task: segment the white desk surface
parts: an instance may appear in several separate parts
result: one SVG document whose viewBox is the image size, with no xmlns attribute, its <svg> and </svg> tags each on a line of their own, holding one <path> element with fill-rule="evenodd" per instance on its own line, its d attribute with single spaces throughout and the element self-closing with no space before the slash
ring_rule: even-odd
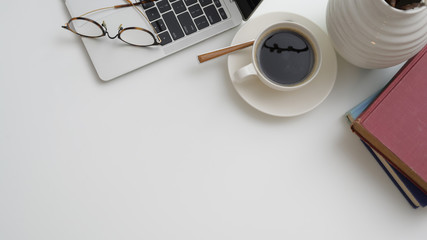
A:
<svg viewBox="0 0 427 240">
<path fill-rule="evenodd" d="M 337 81 L 330 95 L 319 107 L 304 115 L 291 118 L 272 117 L 256 111 L 241 99 L 230 84 L 225 57 L 199 65 L 195 55 L 228 45 L 238 29 L 234 29 L 158 62 L 107 83 L 99 80 L 80 40 L 59 27 L 70 18 L 63 1 L 49 1 L 3 2 L 0 11 L 0 26 L 2 33 L 0 50 L 0 239 L 10 240 L 155 239 L 163 240 L 240 239 L 427 239 L 427 209 L 412 209 L 376 162 L 350 130 L 344 118 L 345 112 L 385 84 L 401 66 L 378 70 L 364 70 L 351 65 L 339 57 Z M 287 11 L 300 14 L 314 21 L 326 32 L 325 13 L 327 1 L 265 0 L 254 16 L 273 11 Z"/>
</svg>

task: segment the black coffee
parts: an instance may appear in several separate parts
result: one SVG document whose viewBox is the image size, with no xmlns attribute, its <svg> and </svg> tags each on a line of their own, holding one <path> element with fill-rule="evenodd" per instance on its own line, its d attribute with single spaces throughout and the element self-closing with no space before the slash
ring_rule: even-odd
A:
<svg viewBox="0 0 427 240">
<path fill-rule="evenodd" d="M 299 83 L 305 79 L 312 71 L 315 61 L 315 54 L 312 46 L 305 38 L 298 33 L 290 30 L 283 29 L 273 32 L 265 37 L 265 41 L 259 44 L 257 56 L 260 69 L 266 77 L 279 84 L 284 85 L 291 85 Z"/>
</svg>

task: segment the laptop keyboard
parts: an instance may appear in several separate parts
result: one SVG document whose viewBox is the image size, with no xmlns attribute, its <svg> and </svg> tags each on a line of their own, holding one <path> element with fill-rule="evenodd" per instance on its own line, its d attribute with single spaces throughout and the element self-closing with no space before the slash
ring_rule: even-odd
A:
<svg viewBox="0 0 427 240">
<path fill-rule="evenodd" d="M 153 2 L 148 2 L 141 5 L 151 23 L 154 27 L 162 41 L 160 45 L 165 45 L 201 30 L 228 18 L 228 17 L 220 1 L 218 0 L 161 0 Z"/>
</svg>

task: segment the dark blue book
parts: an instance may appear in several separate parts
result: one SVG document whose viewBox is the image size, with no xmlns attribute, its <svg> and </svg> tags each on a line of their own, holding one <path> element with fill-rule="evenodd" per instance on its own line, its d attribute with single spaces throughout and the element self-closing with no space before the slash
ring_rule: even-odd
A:
<svg viewBox="0 0 427 240">
<path fill-rule="evenodd" d="M 390 165 L 384 157 L 378 153 L 367 144 L 361 140 L 364 145 L 372 155 L 398 189 L 407 200 L 413 208 L 423 207 L 427 205 L 427 194 L 426 194 L 407 178 L 398 170 L 394 166 Z M 375 100 L 381 91 L 379 91 L 363 101 L 345 114 L 350 124 L 366 109 L 373 100 Z"/>
</svg>

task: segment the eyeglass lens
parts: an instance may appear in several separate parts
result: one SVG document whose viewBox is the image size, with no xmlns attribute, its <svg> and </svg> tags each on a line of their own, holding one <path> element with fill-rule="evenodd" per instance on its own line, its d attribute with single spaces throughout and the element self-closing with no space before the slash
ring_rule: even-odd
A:
<svg viewBox="0 0 427 240">
<path fill-rule="evenodd" d="M 104 36 L 104 32 L 101 25 L 91 21 L 83 19 L 74 19 L 69 22 L 69 24 L 70 30 L 80 35 L 88 37 L 99 37 Z"/>
<path fill-rule="evenodd" d="M 135 28 L 130 28 L 123 30 L 120 34 L 120 39 L 125 42 L 133 45 L 140 46 L 146 46 L 153 45 L 155 42 L 154 36 L 147 32 L 141 29 Z"/>
</svg>

